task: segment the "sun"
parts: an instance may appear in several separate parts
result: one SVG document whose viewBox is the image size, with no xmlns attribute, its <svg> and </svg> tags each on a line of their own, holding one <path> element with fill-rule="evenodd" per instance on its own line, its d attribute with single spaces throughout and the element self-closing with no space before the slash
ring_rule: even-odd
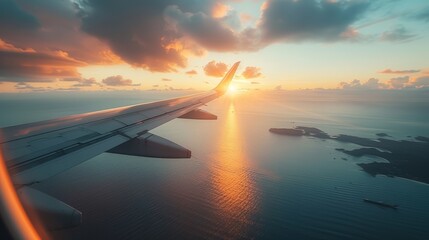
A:
<svg viewBox="0 0 429 240">
<path fill-rule="evenodd" d="M 228 89 L 228 93 L 231 94 L 235 94 L 237 91 L 237 87 L 231 84 L 232 85 L 229 85 Z"/>
</svg>

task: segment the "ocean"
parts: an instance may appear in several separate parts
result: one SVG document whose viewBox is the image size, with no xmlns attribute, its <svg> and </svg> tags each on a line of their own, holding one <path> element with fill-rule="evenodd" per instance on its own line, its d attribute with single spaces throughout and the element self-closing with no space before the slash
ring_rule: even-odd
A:
<svg viewBox="0 0 429 240">
<path fill-rule="evenodd" d="M 339 151 L 335 148 L 353 149 L 358 147 L 354 144 L 304 136 L 300 137 L 275 135 L 267 130 L 274 127 L 289 128 L 299 126 L 316 127 L 332 135 L 343 134 L 375 139 L 377 133 L 386 133 L 396 140 L 409 139 L 416 136 L 429 136 L 429 93 L 422 91 L 354 91 L 304 90 L 300 91 L 251 91 L 222 97 L 208 104 L 204 109 L 218 116 L 218 120 L 208 121 L 177 119 L 150 131 L 192 150 L 191 159 L 156 159 L 104 153 L 60 174 L 33 186 L 83 212 L 83 223 L 79 227 L 48 232 L 56 239 L 263 239 L 429 239 L 429 188 L 428 184 L 397 177 L 373 176 L 363 171 L 356 163 L 386 162 L 386 160 L 372 156 L 354 157 Z M 189 94 L 188 91 L 113 91 L 105 92 L 0 93 L 0 127 L 9 126 L 74 114 L 164 99 Z M 399 205 L 398 210 L 386 208 L 364 202 L 364 198 L 383 201 Z"/>
</svg>

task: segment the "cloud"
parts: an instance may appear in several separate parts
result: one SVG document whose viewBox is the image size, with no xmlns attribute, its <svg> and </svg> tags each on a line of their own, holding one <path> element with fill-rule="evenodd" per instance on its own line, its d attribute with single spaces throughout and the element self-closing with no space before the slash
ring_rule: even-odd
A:
<svg viewBox="0 0 429 240">
<path fill-rule="evenodd" d="M 225 63 L 219 62 L 211 61 L 204 67 L 204 71 L 207 76 L 220 77 L 224 76 L 224 75 L 228 69 L 228 67 Z"/>
<path fill-rule="evenodd" d="M 379 81 L 379 79 L 371 78 L 370 79 L 363 83 L 356 79 L 350 82 L 342 82 L 338 85 L 341 89 L 352 90 L 366 90 L 383 89 L 387 88 L 387 85 L 386 84 Z"/>
<path fill-rule="evenodd" d="M 75 91 L 82 90 L 78 87 L 71 87 L 67 88 L 59 88 L 53 89 L 51 90 L 58 91 Z"/>
<path fill-rule="evenodd" d="M 31 53 L 37 52 L 34 49 L 30 48 L 25 49 L 16 47 L 14 45 L 7 42 L 0 38 L 0 51 L 5 52 L 33 52 Z"/>
<path fill-rule="evenodd" d="M 280 91 L 281 89 L 282 91 L 282 85 L 279 85 L 275 87 L 274 90 Z"/>
<path fill-rule="evenodd" d="M 260 71 L 260 68 L 256 67 L 249 66 L 248 68 L 247 66 L 241 75 L 245 78 L 247 79 L 256 78 L 260 77 L 262 75 Z"/>
<path fill-rule="evenodd" d="M 429 88 L 429 76 L 422 76 L 417 78 L 412 82 L 410 84 L 411 86 L 415 88 Z"/>
<path fill-rule="evenodd" d="M 46 52 L 63 51 L 68 53 L 71 58 L 84 62 L 91 63 L 111 63 L 120 61 L 120 59 L 109 50 L 108 45 L 98 40 L 98 39 L 83 32 L 80 27 L 81 21 L 76 7 L 77 1 L 63 0 L 46 0 L 40 1 L 22 0 L 18 1 L 2 0 L 0 3 L 0 36 L 6 41 L 12 43 L 17 46 L 31 48 L 39 52 Z"/>
<path fill-rule="evenodd" d="M 174 5 L 172 6 L 168 6 L 164 12 L 164 15 L 167 22 L 177 33 L 181 33 L 186 35 L 206 49 L 217 51 L 229 51 L 237 49 L 238 40 L 233 30 L 217 19 L 210 16 L 202 12 L 193 13 L 187 12 L 183 12 L 178 6 Z"/>
<path fill-rule="evenodd" d="M 32 30 L 36 29 L 40 27 L 40 23 L 36 17 L 30 14 L 21 8 L 15 1 L 11 0 L 2 0 L 0 3 L 0 29 L 2 29 L 2 32 L 11 32 L 23 30 Z"/>
<path fill-rule="evenodd" d="M 413 38 L 417 35 L 411 34 L 404 28 L 402 26 L 391 31 L 386 31 L 381 34 L 380 39 L 380 40 L 384 41 L 395 42 L 402 42 Z"/>
<path fill-rule="evenodd" d="M 85 63 L 69 57 L 67 53 L 61 51 L 41 53 L 31 49 L 24 49 L 18 48 L 0 39 L 0 81 L 15 82 L 45 82 L 54 81 L 56 77 L 61 77 L 78 76 L 77 67 L 85 66 Z"/>
<path fill-rule="evenodd" d="M 340 89 L 349 90 L 364 90 L 387 89 L 393 89 L 397 90 L 404 89 L 414 89 L 429 88 L 429 76 L 422 76 L 418 77 L 413 80 L 408 76 L 401 77 L 396 77 L 391 79 L 384 83 L 379 81 L 378 79 L 372 78 L 365 82 L 361 83 L 360 80 L 355 80 L 348 82 L 342 82 L 338 85 Z"/>
<path fill-rule="evenodd" d="M 39 87 L 35 87 L 28 83 L 24 82 L 18 82 L 18 83 L 14 85 L 15 89 L 20 90 L 24 90 L 39 91 L 43 91 L 46 89 Z"/>
<path fill-rule="evenodd" d="M 168 82 L 173 80 L 168 78 L 167 78 L 163 78 L 160 80 Z"/>
<path fill-rule="evenodd" d="M 46 87 L 37 87 L 32 85 L 32 84 L 25 82 L 19 82 L 14 85 L 14 88 L 17 90 L 27 91 L 36 92 L 56 91 L 77 91 L 82 89 L 78 87 L 70 87 L 66 88 L 62 87 L 58 88 Z"/>
<path fill-rule="evenodd" d="M 171 87 L 169 87 L 164 90 L 175 91 L 193 91 L 196 89 L 192 88 L 176 88 L 169 86 Z"/>
<path fill-rule="evenodd" d="M 102 83 L 108 86 L 116 86 L 114 87 L 121 86 L 137 86 L 140 84 L 133 84 L 132 80 L 123 78 L 121 75 L 117 75 L 115 76 L 111 76 L 106 78 L 102 80 Z"/>
<path fill-rule="evenodd" d="M 321 41 L 343 40 L 350 37 L 349 33 L 353 32 L 353 37 L 358 33 L 350 27 L 367 9 L 370 1 L 351 1 L 341 0 L 335 1 L 321 0 L 267 0 L 257 25 L 242 29 L 240 15 L 223 1 L 215 0 L 203 0 L 199 1 L 187 0 L 176 1 L 170 0 L 161 0 L 149 2 L 133 0 L 124 3 L 113 0 L 106 0 L 101 2 L 96 0 L 78 1 L 80 19 L 82 24 L 81 29 L 87 33 L 108 44 L 111 50 L 123 60 L 134 66 L 145 68 L 151 71 L 170 72 L 186 66 L 188 56 L 193 55 L 201 55 L 204 50 L 221 52 L 238 51 L 254 51 L 275 42 L 288 41 L 304 41 L 308 40 Z"/>
<path fill-rule="evenodd" d="M 255 85 L 257 84 L 260 84 L 260 82 L 253 81 L 250 83 Z"/>
<path fill-rule="evenodd" d="M 389 74 L 408 74 L 417 73 L 421 71 L 422 70 L 397 70 L 385 69 L 381 71 L 378 73 Z"/>
<path fill-rule="evenodd" d="M 352 24 L 356 22 L 363 15 L 370 5 L 370 1 L 350 1 L 338 0 L 334 1 L 328 0 L 302 0 L 298 1 L 294 0 L 269 0 L 264 3 L 259 26 L 262 36 L 263 41 L 269 43 L 280 41 L 292 42 L 313 40 L 311 41 L 334 41 L 343 39 L 343 33 L 347 32 Z"/>
<path fill-rule="evenodd" d="M 77 83 L 73 84 L 73 87 L 88 87 L 96 85 L 97 86 L 101 86 L 101 84 L 97 82 L 95 78 L 86 78 L 78 77 L 74 77 L 72 78 L 64 78 L 60 80 L 62 81 L 75 82 Z"/>
<path fill-rule="evenodd" d="M 51 53 L 59 50 L 68 54 L 69 58 L 88 64 L 113 64 L 125 62 L 133 66 L 160 72 L 173 72 L 180 68 L 186 67 L 188 58 L 193 55 L 200 56 L 207 50 L 220 52 L 255 51 L 275 42 L 312 40 L 319 41 L 344 40 L 343 32 L 351 33 L 351 26 L 367 9 L 370 1 L 326 0 L 268 0 L 262 10 L 260 18 L 254 26 L 249 26 L 243 29 L 243 22 L 250 24 L 250 16 L 237 13 L 225 0 L 166 0 L 148 1 L 132 0 L 124 2 L 113 0 L 48 0 L 38 1 L 22 0 L 18 1 L 2 0 L 0 4 L 0 35 L 4 40 L 17 46 L 34 49 L 38 53 Z M 59 68 L 51 72 L 61 72 Z"/>
<path fill-rule="evenodd" d="M 186 74 L 191 75 L 196 75 L 197 73 L 197 71 L 195 70 L 189 70 L 191 71 L 187 71 Z"/>
<path fill-rule="evenodd" d="M 407 76 L 403 76 L 405 77 L 398 77 L 390 79 L 388 83 L 389 84 L 391 88 L 396 89 L 401 89 L 407 86 L 405 85 L 408 83 L 409 83 L 410 78 Z"/>
<path fill-rule="evenodd" d="M 196 45 L 188 44 L 186 37 L 192 38 L 204 45 L 210 47 L 212 43 L 209 37 L 205 37 L 201 31 L 210 32 L 200 28 L 208 24 L 212 27 L 217 27 L 209 13 L 217 1 L 213 0 L 203 0 L 199 1 L 189 0 L 174 1 L 170 0 L 145 1 L 135 0 L 124 2 L 113 0 L 100 1 L 96 0 L 79 1 L 79 8 L 82 24 L 81 30 L 107 43 L 115 54 L 121 57 L 121 59 L 134 66 L 145 68 L 151 71 L 167 72 L 176 71 L 176 69 L 185 67 L 187 62 L 187 54 L 197 53 L 201 50 L 193 49 Z M 179 27 L 187 33 L 178 32 L 170 26 L 170 22 L 177 22 Z"/>
</svg>

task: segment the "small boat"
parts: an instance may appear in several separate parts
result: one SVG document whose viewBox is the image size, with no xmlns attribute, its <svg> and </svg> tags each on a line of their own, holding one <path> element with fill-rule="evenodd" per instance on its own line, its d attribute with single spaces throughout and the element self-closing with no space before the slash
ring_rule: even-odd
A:
<svg viewBox="0 0 429 240">
<path fill-rule="evenodd" d="M 389 204 L 382 201 L 376 201 L 368 199 L 363 199 L 364 202 L 366 202 L 377 205 L 384 207 L 392 208 L 393 209 L 397 209 L 398 205 Z"/>
</svg>

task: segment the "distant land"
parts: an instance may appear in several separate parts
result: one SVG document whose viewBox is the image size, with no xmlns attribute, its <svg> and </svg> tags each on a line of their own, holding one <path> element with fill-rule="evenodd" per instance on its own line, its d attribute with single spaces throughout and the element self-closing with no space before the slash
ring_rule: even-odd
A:
<svg viewBox="0 0 429 240">
<path fill-rule="evenodd" d="M 393 140 L 380 137 L 390 137 L 388 134 L 380 133 L 375 134 L 381 138 L 373 139 L 365 138 L 341 134 L 337 136 L 332 136 L 319 129 L 312 127 L 307 127 L 300 126 L 293 128 L 271 128 L 269 131 L 276 134 L 292 136 L 309 136 L 321 139 L 328 139 L 340 142 L 352 143 L 363 147 L 352 150 L 347 150 L 339 148 L 336 150 L 355 157 L 361 157 L 365 155 L 376 156 L 387 160 L 389 163 L 374 162 L 370 163 L 359 163 L 358 165 L 366 172 L 374 176 L 380 174 L 392 177 L 396 176 L 425 183 L 429 183 L 429 138 L 422 136 L 414 137 L 415 141 L 407 140 Z"/>
</svg>

